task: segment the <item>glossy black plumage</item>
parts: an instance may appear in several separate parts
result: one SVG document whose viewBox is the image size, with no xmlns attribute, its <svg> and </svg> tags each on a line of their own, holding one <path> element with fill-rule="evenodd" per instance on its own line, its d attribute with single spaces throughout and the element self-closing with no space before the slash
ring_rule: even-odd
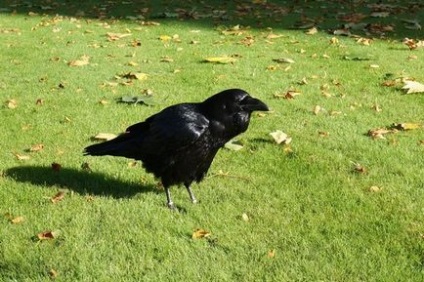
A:
<svg viewBox="0 0 424 282">
<path fill-rule="evenodd" d="M 194 181 L 199 182 L 204 178 L 218 150 L 228 141 L 239 134 L 247 130 L 250 120 L 250 116 L 253 111 L 268 111 L 267 106 L 259 100 L 251 97 L 247 92 L 239 89 L 229 89 L 212 96 L 201 103 L 184 103 L 171 106 L 151 116 L 144 121 L 133 125 L 127 128 L 125 133 L 112 140 L 86 147 L 84 151 L 85 155 L 99 156 L 104 155 L 121 156 L 142 161 L 144 168 L 161 180 L 166 192 L 168 206 L 173 208 L 173 203 L 170 196 L 169 187 L 176 184 L 184 184 L 188 191 L 192 201 L 197 202 L 189 186 Z"/>
</svg>

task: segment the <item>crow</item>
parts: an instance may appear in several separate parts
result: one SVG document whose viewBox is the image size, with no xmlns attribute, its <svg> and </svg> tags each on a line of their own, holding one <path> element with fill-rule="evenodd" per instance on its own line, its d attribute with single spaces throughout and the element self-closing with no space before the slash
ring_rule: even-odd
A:
<svg viewBox="0 0 424 282">
<path fill-rule="evenodd" d="M 124 133 L 109 141 L 89 146 L 84 149 L 84 155 L 99 156 L 105 155 L 120 156 L 141 161 L 146 171 L 154 174 L 156 178 L 160 179 L 165 190 L 167 201 L 167 205 L 171 210 L 175 208 L 169 189 L 172 185 L 184 184 L 193 203 L 197 201 L 190 187 L 193 181 L 200 182 L 205 176 L 218 150 L 234 137 L 246 131 L 253 111 L 268 111 L 267 105 L 258 99 L 251 97 L 246 91 L 239 89 L 228 89 L 212 96 L 200 103 L 183 103 L 170 106 L 140 122 L 128 127 Z"/>
</svg>

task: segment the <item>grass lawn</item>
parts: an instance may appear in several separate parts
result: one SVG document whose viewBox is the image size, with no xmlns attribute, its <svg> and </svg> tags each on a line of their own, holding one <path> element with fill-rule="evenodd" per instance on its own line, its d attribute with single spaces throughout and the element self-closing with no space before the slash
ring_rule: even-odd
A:
<svg viewBox="0 0 424 282">
<path fill-rule="evenodd" d="M 71 1 L 6 1 L 0 3 L 0 91 L 1 95 L 0 170 L 0 281 L 246 281 L 422 281 L 424 274 L 424 93 L 408 94 L 401 89 L 407 79 L 424 83 L 424 63 L 423 32 L 416 24 L 424 24 L 424 6 L 416 1 L 389 1 L 389 5 L 370 5 L 378 1 L 263 1 L 238 1 L 234 4 L 207 4 L 198 0 L 183 4 L 165 1 L 156 6 L 146 1 L 86 1 L 78 5 Z M 172 104 L 190 101 L 199 101 L 226 88 L 241 88 L 270 105 L 270 113 L 254 115 L 248 131 L 236 139 L 244 146 L 238 151 L 224 149 L 219 152 L 205 180 L 192 188 L 201 203 L 192 205 L 185 189 L 174 187 L 171 193 L 181 212 L 170 212 L 165 205 L 165 194 L 153 177 L 130 159 L 107 157 L 82 157 L 82 151 L 98 133 L 117 133 Z M 279 129 L 293 138 L 290 144 L 276 144 L 270 134 Z M 145 98 L 149 105 L 120 103 L 116 101 L 129 96 Z M 346 32 L 340 26 L 347 22 L 354 22 L 347 36 L 332 35 Z M 205 238 L 192 238 L 197 228 L 208 232 Z M 406 36 L 419 46 L 409 48 L 403 41 Z M 205 63 L 206 58 L 218 58 L 222 63 Z"/>
</svg>

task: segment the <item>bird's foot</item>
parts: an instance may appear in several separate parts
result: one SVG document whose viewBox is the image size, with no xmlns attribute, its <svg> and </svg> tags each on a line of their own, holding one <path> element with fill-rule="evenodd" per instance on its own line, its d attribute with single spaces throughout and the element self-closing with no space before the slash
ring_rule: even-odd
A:
<svg viewBox="0 0 424 282">
<path fill-rule="evenodd" d="M 166 203 L 168 204 L 167 205 L 170 210 L 178 211 L 176 210 L 178 210 L 175 204 L 171 201 Z"/>
</svg>

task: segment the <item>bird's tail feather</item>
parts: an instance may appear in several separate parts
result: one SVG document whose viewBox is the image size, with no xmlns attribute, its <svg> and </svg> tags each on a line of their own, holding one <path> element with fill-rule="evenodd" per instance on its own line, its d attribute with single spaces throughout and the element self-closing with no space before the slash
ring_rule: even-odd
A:
<svg viewBox="0 0 424 282">
<path fill-rule="evenodd" d="M 133 146 L 129 146 L 132 142 L 131 136 L 128 134 L 123 134 L 111 140 L 102 143 L 96 144 L 91 145 L 85 148 L 83 153 L 84 155 L 99 156 L 107 155 L 128 157 L 128 148 L 130 148 Z"/>
</svg>

